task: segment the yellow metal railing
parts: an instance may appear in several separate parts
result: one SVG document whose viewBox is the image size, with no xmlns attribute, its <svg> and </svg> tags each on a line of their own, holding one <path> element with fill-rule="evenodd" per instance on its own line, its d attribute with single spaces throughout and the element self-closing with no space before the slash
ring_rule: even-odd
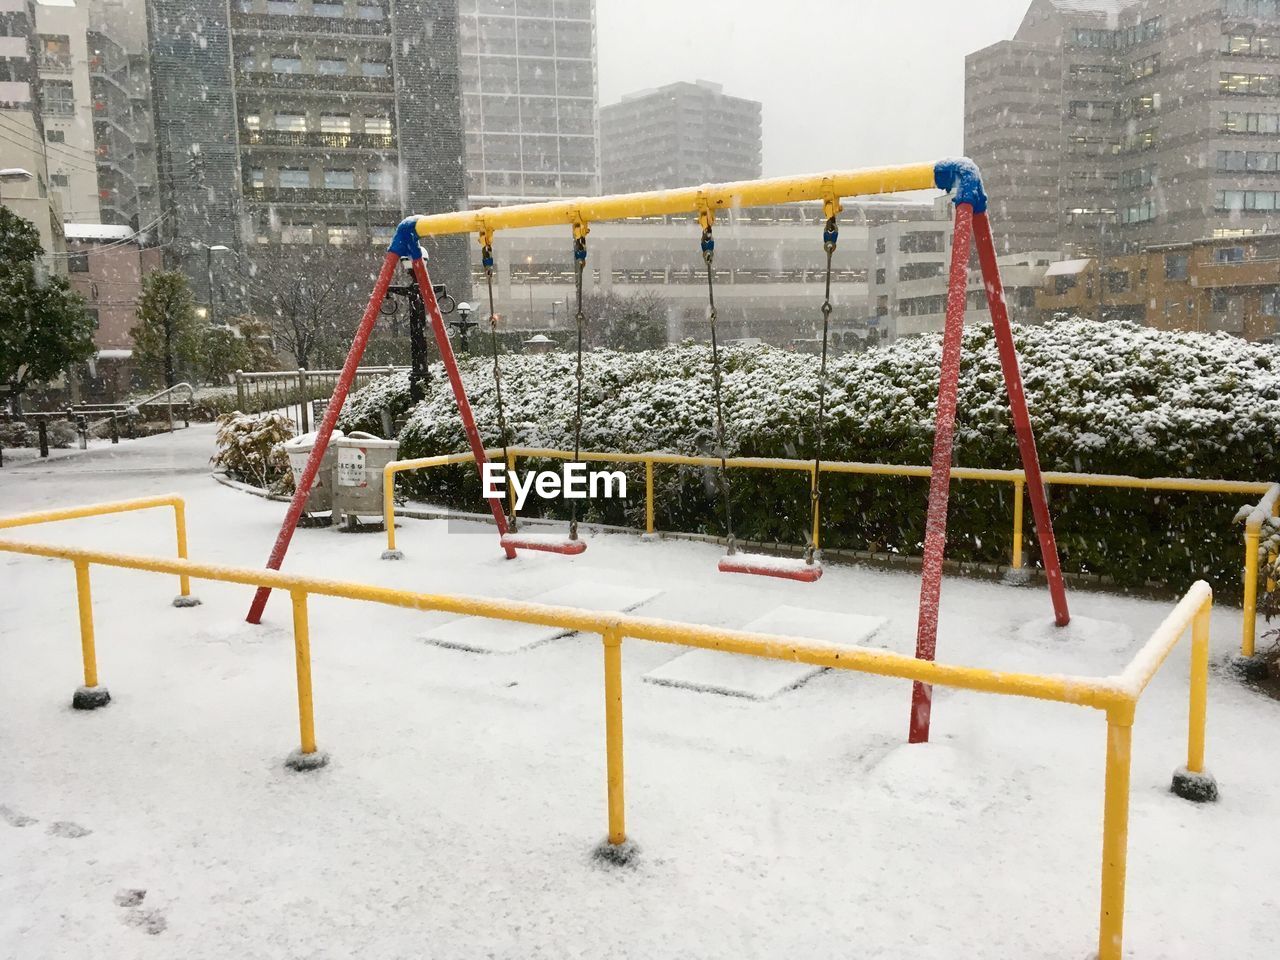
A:
<svg viewBox="0 0 1280 960">
<path fill-rule="evenodd" d="M 1213 597 L 1208 583 L 1196 583 L 1120 675 L 1098 678 L 1004 672 L 928 661 L 876 648 L 836 645 L 807 638 L 745 632 L 623 614 L 465 595 L 432 594 L 262 570 L 15 541 L 0 539 L 0 551 L 72 561 L 82 586 L 79 609 L 86 687 L 98 687 L 92 609 L 86 584 L 91 564 L 176 575 L 185 583 L 190 578 L 289 590 L 292 603 L 301 756 L 316 756 L 307 598 L 314 594 L 421 610 L 430 610 L 600 634 L 603 640 L 608 842 L 614 848 L 626 842 L 622 714 L 621 642 L 629 638 L 808 664 L 983 692 L 1088 706 L 1105 711 L 1108 723 L 1098 957 L 1102 960 L 1121 958 L 1130 788 L 1131 732 L 1136 706 L 1146 687 L 1190 624 L 1193 638 L 1186 770 L 1203 773 L 1207 692 L 1209 620 Z M 62 519 L 142 508 L 143 500 L 114 504 L 45 513 L 45 519 Z M 0 528 L 40 522 L 29 516 L 0 522 Z M 181 506 L 180 498 L 157 498 Z"/>
<path fill-rule="evenodd" d="M 183 559 L 188 557 L 188 548 L 185 503 L 180 496 L 169 494 L 67 508 L 43 511 L 0 517 L 0 531 L 52 522 L 103 516 L 156 508 L 171 507 L 174 511 L 177 557 Z M 175 600 L 175 605 L 181 606 L 194 605 L 195 601 L 191 596 L 189 578 L 184 574 L 179 574 L 179 600 Z M 87 599 L 89 587 L 86 572 L 82 592 Z M 180 602 L 183 597 L 189 602 Z M 86 686 L 94 686 L 86 681 Z"/>
<path fill-rule="evenodd" d="M 1271 484 L 1262 498 L 1246 518 L 1244 537 L 1245 549 L 1243 583 L 1243 616 L 1241 650 L 1241 657 L 1252 658 L 1255 654 L 1256 637 L 1258 568 L 1262 526 L 1265 520 L 1280 514 L 1280 484 Z M 1275 584 L 1268 579 L 1267 590 L 1275 590 Z"/>
<path fill-rule="evenodd" d="M 1280 513 L 1280 483 L 1187 478 L 1142 478 L 1129 476 L 1047 471 L 1041 475 L 1046 486 L 1111 488 L 1211 494 L 1267 494 L 1249 519 L 1245 536 L 1244 610 L 1245 656 L 1252 656 L 1256 624 L 1257 553 L 1262 517 Z M 654 464 L 719 467 L 719 458 L 660 453 L 624 453 L 582 452 L 579 457 L 581 461 L 645 465 L 645 534 L 655 535 Z M 1023 542 L 1025 475 L 1021 469 L 1013 470 L 952 467 L 951 478 L 957 480 L 1011 483 L 1013 506 L 1011 568 L 1023 569 Z M 470 453 L 391 462 L 384 469 L 384 515 L 389 551 L 395 551 L 394 516 L 394 478 L 397 473 L 474 461 Z M 822 473 L 927 478 L 931 475 L 929 466 L 835 461 L 821 463 Z M 814 462 L 810 460 L 758 458 L 729 458 L 726 465 L 731 468 L 808 472 L 812 484 Z M 518 458 L 574 459 L 572 451 L 524 447 L 509 447 L 508 470 L 515 470 Z M 820 546 L 818 517 L 814 517 L 813 543 Z M 500 451 L 486 451 L 490 458 L 498 457 Z"/>
</svg>

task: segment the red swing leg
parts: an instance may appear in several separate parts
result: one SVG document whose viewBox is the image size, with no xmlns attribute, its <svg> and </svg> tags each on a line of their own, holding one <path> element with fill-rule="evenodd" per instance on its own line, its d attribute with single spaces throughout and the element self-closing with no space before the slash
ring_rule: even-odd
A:
<svg viewBox="0 0 1280 960">
<path fill-rule="evenodd" d="M 967 285 L 967 268 L 973 229 L 973 208 L 970 203 L 955 204 L 955 220 L 942 352 L 939 391 L 935 417 L 935 434 L 927 512 L 917 632 L 916 658 L 933 661 L 936 647 L 942 570 L 945 548 L 950 476 Z M 913 684 L 909 737 L 911 743 L 928 742 L 932 686 L 916 680 Z"/>
<path fill-rule="evenodd" d="M 1045 494 L 1035 437 L 1025 398 L 1016 348 L 1014 344 L 988 215 L 984 212 L 974 216 L 974 236 L 987 294 L 990 312 L 1031 503 L 1043 563 L 1057 625 L 1064 626 L 1070 622 L 1070 616 L 1051 518 Z"/>
<path fill-rule="evenodd" d="M 279 570 L 310 493 L 341 409 L 348 393 L 399 260 L 397 253 L 389 251 L 385 258 L 366 309 L 322 420 L 317 428 L 314 445 L 299 479 L 291 502 L 267 563 L 267 570 Z M 248 623 L 259 624 L 272 588 L 263 586 L 257 590 L 246 618 Z"/>
</svg>

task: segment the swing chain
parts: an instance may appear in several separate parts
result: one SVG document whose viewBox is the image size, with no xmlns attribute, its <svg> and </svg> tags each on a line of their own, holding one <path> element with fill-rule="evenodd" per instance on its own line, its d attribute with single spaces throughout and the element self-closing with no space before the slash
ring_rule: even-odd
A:
<svg viewBox="0 0 1280 960">
<path fill-rule="evenodd" d="M 487 242 L 482 245 L 482 264 L 484 268 L 488 293 L 489 317 L 493 362 L 493 372 L 495 388 L 495 400 L 500 436 L 503 452 L 503 466 L 506 470 L 510 463 L 509 444 L 510 438 L 504 411 L 497 331 L 498 319 L 495 308 L 493 288 L 493 273 L 494 259 L 491 245 Z M 515 511 L 511 509 L 507 498 L 503 498 L 504 511 L 508 516 L 508 522 L 512 533 L 517 529 Z"/>
<path fill-rule="evenodd" d="M 805 552 L 806 563 L 811 564 L 815 562 L 817 551 L 817 532 L 820 515 L 821 495 L 821 468 L 823 453 L 829 329 L 829 319 L 833 309 L 831 302 L 832 260 L 838 244 L 838 225 L 835 215 L 830 215 L 827 220 L 823 232 L 823 246 L 826 256 L 825 287 L 824 301 L 821 307 L 822 321 L 822 346 L 818 382 L 818 405 L 816 427 L 815 457 L 812 484 L 812 535 Z"/>
<path fill-rule="evenodd" d="M 574 425 L 574 462 L 578 462 L 580 457 L 583 392 L 583 352 L 585 321 L 583 305 L 583 277 L 587 255 L 587 245 L 585 229 L 580 233 L 575 227 L 573 250 L 575 273 L 576 305 L 577 351 L 575 377 L 576 383 L 576 395 Z M 571 510 L 569 536 L 571 540 L 578 540 L 577 500 L 570 500 Z"/>
<path fill-rule="evenodd" d="M 720 466 L 717 475 L 720 496 L 724 506 L 727 552 L 731 556 L 736 553 L 736 541 L 733 529 L 728 478 L 721 383 L 721 373 L 717 332 L 717 311 L 714 298 L 714 238 L 709 214 L 703 218 L 704 227 L 701 240 L 701 249 L 706 267 L 709 307 L 708 314 L 711 338 L 712 356 L 712 377 L 715 411 L 716 440 Z"/>
</svg>

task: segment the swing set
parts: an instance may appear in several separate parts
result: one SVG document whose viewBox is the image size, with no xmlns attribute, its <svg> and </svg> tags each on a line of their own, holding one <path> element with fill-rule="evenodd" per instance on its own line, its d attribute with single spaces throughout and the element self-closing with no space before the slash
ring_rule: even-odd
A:
<svg viewBox="0 0 1280 960">
<path fill-rule="evenodd" d="M 493 235 L 499 229 L 560 225 L 571 227 L 576 299 L 574 462 L 580 461 L 584 373 L 582 359 L 586 323 L 582 303 L 589 223 L 627 218 L 696 213 L 701 229 L 701 253 L 706 267 L 719 499 L 723 506 L 727 553 L 719 562 L 720 571 L 813 582 L 822 576 L 819 541 L 832 263 L 837 247 L 841 198 L 938 188 L 952 195 L 955 213 L 924 543 L 916 651 L 917 658 L 933 660 L 935 652 L 970 249 L 976 246 L 1056 623 L 1067 625 L 1070 615 L 987 212 L 987 198 L 977 166 L 965 158 L 941 162 L 489 208 L 406 218 L 396 231 L 268 562 L 268 570 L 280 569 L 388 288 L 401 261 L 408 260 L 423 301 L 478 472 L 482 477 L 487 455 L 451 347 L 420 243 L 422 237 L 475 233 L 480 243 L 487 287 L 498 427 L 507 464 L 510 439 L 501 397 L 501 375 L 493 285 Z M 822 243 L 826 265 L 811 494 L 811 527 L 801 559 L 739 553 L 732 528 L 720 351 L 715 300 L 714 225 L 718 210 L 821 200 L 824 217 Z M 581 554 L 587 546 L 579 537 L 576 501 L 572 500 L 568 537 L 520 533 L 499 496 L 488 501 L 497 528 L 499 545 L 510 560 L 522 549 L 568 555 Z M 931 685 L 917 681 L 913 687 L 910 742 L 928 740 Z M 259 623 L 271 588 L 260 587 L 246 619 Z"/>
</svg>

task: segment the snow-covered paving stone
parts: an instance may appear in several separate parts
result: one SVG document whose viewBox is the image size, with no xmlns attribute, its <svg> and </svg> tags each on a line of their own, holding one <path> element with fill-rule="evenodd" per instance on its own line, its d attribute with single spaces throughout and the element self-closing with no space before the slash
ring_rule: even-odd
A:
<svg viewBox="0 0 1280 960">
<path fill-rule="evenodd" d="M 651 683 L 759 700 L 766 700 L 798 686 L 824 670 L 813 665 L 739 655 L 722 651 L 700 649 L 689 651 L 644 675 L 644 679 Z M 886 622 L 886 618 L 837 613 L 784 605 L 742 626 L 743 631 L 809 638 L 837 645 L 863 645 Z"/>
<path fill-rule="evenodd" d="M 514 653 L 570 634 L 574 631 L 558 627 L 469 617 L 462 617 L 439 625 L 422 635 L 420 639 L 443 647 L 482 653 Z M 580 580 L 529 598 L 530 602 L 595 611 L 625 612 L 633 610 L 657 596 L 660 590 Z"/>
<path fill-rule="evenodd" d="M 606 828 L 602 645 L 598 636 L 576 635 L 510 656 L 468 656 L 414 639 L 451 616 L 313 596 L 310 603 L 316 735 L 331 765 L 303 774 L 282 765 L 299 740 L 289 596 L 276 592 L 259 628 L 243 622 L 253 589 L 195 580 L 202 607 L 174 609 L 175 578 L 95 566 L 92 577 L 100 677 L 113 703 L 86 715 L 68 706 L 82 673 L 71 564 L 0 552 L 0 958 L 300 958 L 816 958 L 1083 958 L 1095 950 L 1105 718 L 1087 708 L 937 688 L 931 744 L 906 745 L 910 683 L 832 669 L 772 701 L 706 696 L 641 681 L 682 650 L 632 639 L 622 642 L 627 827 L 641 854 L 626 870 L 608 870 L 590 857 Z M 1150 685 L 1135 718 L 1125 954 L 1136 958 L 1274 960 L 1280 837 L 1280 766 L 1270 760 L 1280 728 L 1280 706 L 1214 671 L 1209 686 L 1207 764 L 1223 790 L 1220 802 L 1197 807 L 1169 794 L 1170 774 L 1185 761 L 1188 659 L 1185 639 Z M 582 557 L 502 556 L 491 525 L 405 520 L 397 532 L 404 562 L 381 562 L 382 536 L 299 530 L 284 570 L 421 591 L 528 598 L 583 580 L 659 590 L 642 615 L 735 628 L 783 605 L 887 620 L 870 642 L 907 654 L 914 649 L 917 577 L 831 563 L 817 584 L 719 575 L 714 545 L 596 535 Z M 202 428 L 0 472 L 0 514 L 176 491 L 187 498 L 191 554 L 202 561 L 258 567 L 265 562 L 285 508 L 209 481 L 210 430 Z M 1045 590 L 945 578 L 937 655 L 942 662 L 1059 674 L 1116 674 L 1174 603 L 1071 591 L 1074 616 L 1126 626 L 1131 636 L 1057 638 Z M 155 511 L 6 531 L 0 537 L 172 557 L 172 513 Z M 1210 637 L 1218 661 L 1239 645 L 1240 611 L 1218 604 Z M 147 891 L 139 905 L 119 905 L 119 891 Z M 49 830 L 70 823 L 87 832 L 72 838 Z M 1047 630 L 1019 635 L 1034 620 Z"/>
</svg>

